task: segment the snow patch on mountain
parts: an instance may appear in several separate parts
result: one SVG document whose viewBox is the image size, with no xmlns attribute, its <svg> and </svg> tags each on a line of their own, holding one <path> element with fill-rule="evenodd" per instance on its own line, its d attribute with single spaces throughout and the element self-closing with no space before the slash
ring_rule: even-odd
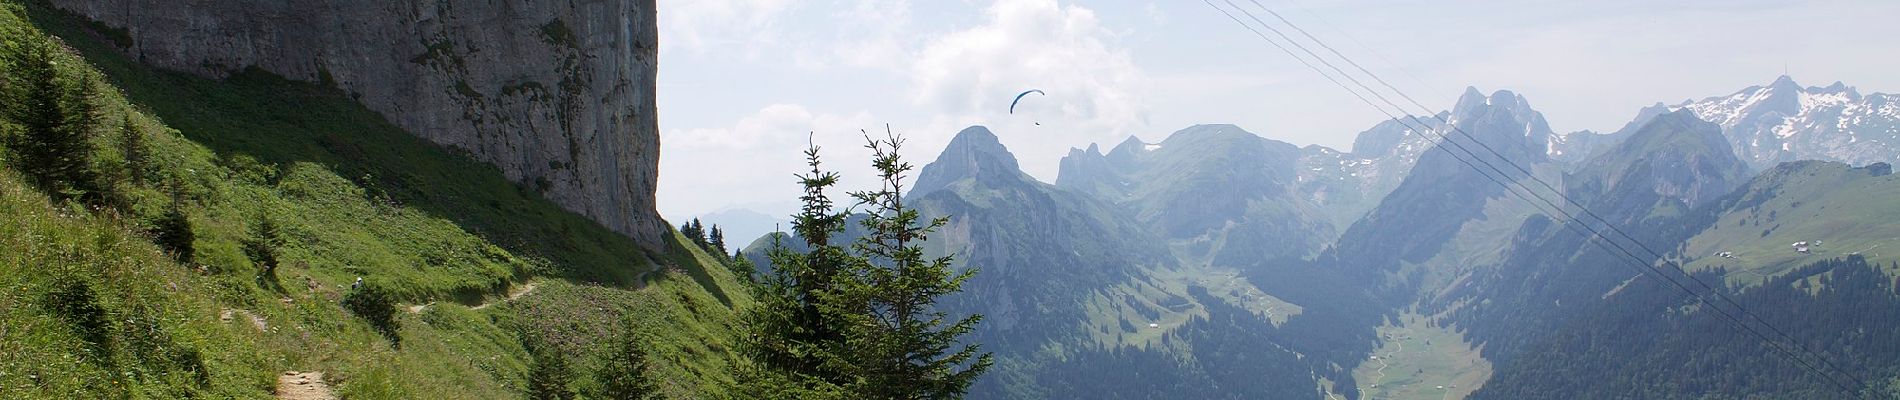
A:
<svg viewBox="0 0 1900 400">
<path fill-rule="evenodd" d="M 1760 170 L 1782 162 L 1813 159 L 1859 164 L 1894 161 L 1900 154 L 1900 108 L 1892 95 L 1879 93 L 1863 96 L 1853 88 L 1838 82 L 1826 87 L 1802 87 L 1786 75 L 1768 85 L 1750 87 L 1730 95 L 1687 101 L 1670 108 L 1691 110 L 1700 118 L 1719 125 L 1740 156 L 1754 168 Z"/>
</svg>

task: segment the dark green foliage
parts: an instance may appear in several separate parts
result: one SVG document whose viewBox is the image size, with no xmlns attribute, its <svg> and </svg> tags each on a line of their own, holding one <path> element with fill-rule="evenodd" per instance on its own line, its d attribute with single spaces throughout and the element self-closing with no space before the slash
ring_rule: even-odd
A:
<svg viewBox="0 0 1900 400">
<path fill-rule="evenodd" d="M 1559 334 L 1508 331 L 1487 321 L 1472 321 L 1474 332 L 1500 343 L 1525 342 L 1521 351 L 1501 355 L 1497 375 L 1471 397 L 1482 399 L 1590 398 L 1849 398 L 1837 386 L 1785 357 L 1775 346 L 1790 350 L 1823 371 L 1831 371 L 1818 359 L 1793 348 L 1808 348 L 1841 369 L 1832 378 L 1861 390 L 1876 391 L 1880 382 L 1900 372 L 1893 364 L 1900 354 L 1900 300 L 1890 276 L 1858 256 L 1812 263 L 1745 292 L 1719 287 L 1768 325 L 1778 327 L 1794 338 L 1771 345 L 1708 310 L 1684 311 L 1684 294 L 1657 279 L 1636 280 L 1601 307 L 1583 312 L 1544 311 L 1567 325 Z M 1818 289 L 1802 289 L 1794 282 L 1814 280 Z M 1763 328 L 1756 328 L 1773 337 L 1780 336 Z M 1709 273 L 1697 278 L 1709 280 L 1716 274 Z"/>
<path fill-rule="evenodd" d="M 279 250 L 284 244 L 284 239 L 280 229 L 275 221 L 269 218 L 261 218 L 251 232 L 251 236 L 242 241 L 243 250 L 253 263 L 267 273 L 275 270 L 279 263 L 278 256 Z"/>
<path fill-rule="evenodd" d="M 397 311 L 394 301 L 388 293 L 377 284 L 365 284 L 356 287 L 344 296 L 342 303 L 343 307 L 358 317 L 364 319 L 376 331 L 387 339 L 393 347 L 400 348 L 399 324 L 395 317 Z"/>
<path fill-rule="evenodd" d="M 723 232 L 716 224 L 712 226 L 708 235 L 708 241 L 707 250 L 713 252 L 722 256 L 728 252 Z"/>
<path fill-rule="evenodd" d="M 194 243 L 196 239 L 191 220 L 182 206 L 174 202 L 164 215 L 154 221 L 151 232 L 154 242 L 173 256 L 177 260 L 182 263 L 191 263 L 195 256 L 195 247 Z"/>
<path fill-rule="evenodd" d="M 602 355 L 594 375 L 599 385 L 591 390 L 588 397 L 593 398 L 623 400 L 644 400 L 658 397 L 658 388 L 650 379 L 647 372 L 648 356 L 643 338 L 630 337 L 619 340 Z"/>
<path fill-rule="evenodd" d="M 533 362 L 528 379 L 528 398 L 536 400 L 570 400 L 575 398 L 576 394 L 571 386 L 574 380 L 574 374 L 565 357 L 544 345 L 530 348 L 533 358 Z"/>
<path fill-rule="evenodd" d="M 952 270 L 953 257 L 925 258 L 921 244 L 929 235 L 947 223 L 947 216 L 924 221 L 917 210 L 904 204 L 902 181 L 914 167 L 897 154 L 904 141 L 898 134 L 888 134 L 884 140 L 868 139 L 881 186 L 875 190 L 851 193 L 859 205 L 867 207 L 868 217 L 859 222 L 872 234 L 861 238 L 853 245 L 854 255 L 847 259 L 848 272 L 839 276 L 837 289 L 832 299 L 850 330 L 846 331 L 847 342 L 856 350 L 847 355 L 860 379 L 857 392 L 871 398 L 958 398 L 993 362 L 990 354 L 980 352 L 978 345 L 960 345 L 961 338 L 975 329 L 982 316 L 972 314 L 956 320 L 935 306 L 938 297 L 960 292 L 962 285 L 977 273 L 975 268 Z"/>
<path fill-rule="evenodd" d="M 150 177 L 151 171 L 149 160 L 151 156 L 143 130 L 133 123 L 130 118 L 124 118 L 123 123 L 119 131 L 119 148 L 124 165 L 123 175 L 129 183 L 136 185 L 146 185 L 151 181 Z"/>
<path fill-rule="evenodd" d="M 842 231 L 848 214 L 835 211 L 825 189 L 836 183 L 838 175 L 821 169 L 816 145 L 806 151 L 810 173 L 799 176 L 806 189 L 803 208 L 792 225 L 811 251 L 799 254 L 780 246 L 771 251 L 775 268 L 759 287 L 759 307 L 749 319 L 758 335 L 751 349 L 755 357 L 800 388 L 856 398 L 889 399 L 959 398 L 992 363 L 990 354 L 981 352 L 977 346 L 960 344 L 963 336 L 974 330 L 982 316 L 972 314 L 955 320 L 934 306 L 938 297 L 958 292 L 976 270 L 953 271 L 951 257 L 924 258 L 921 243 L 948 220 L 940 217 L 924 223 L 917 210 L 904 205 L 902 180 L 913 167 L 896 154 L 904 140 L 893 133 L 882 140 L 867 138 L 882 185 L 876 190 L 851 193 L 857 204 L 871 209 L 859 222 L 869 233 L 852 244 L 849 250 L 830 243 L 833 234 Z"/>
<path fill-rule="evenodd" d="M 755 263 L 742 251 L 736 251 L 731 256 L 726 264 L 730 272 L 738 279 L 746 283 L 756 283 L 756 277 L 759 272 Z"/>
<path fill-rule="evenodd" d="M 63 50 L 51 42 L 23 42 L 13 44 L 7 49 L 8 67 L 16 69 L 21 81 L 9 82 L 6 95 L 8 117 L 19 122 L 23 129 L 7 143 L 14 153 L 13 166 L 25 174 L 38 187 L 59 199 L 90 197 L 100 195 L 96 175 L 90 166 L 93 151 L 89 140 L 93 133 L 98 111 L 93 99 L 95 91 L 92 75 L 82 73 L 75 77 L 64 77 L 53 56 Z"/>
<path fill-rule="evenodd" d="M 841 270 L 842 249 L 830 244 L 831 234 L 842 230 L 847 214 L 835 211 L 826 190 L 837 183 L 838 174 L 822 170 L 818 146 L 812 145 L 805 152 L 810 172 L 798 176 L 804 191 L 801 210 L 792 223 L 794 230 L 803 241 L 805 252 L 798 252 L 778 244 L 776 236 L 768 255 L 774 268 L 772 273 L 760 277 L 760 284 L 754 287 L 756 306 L 744 316 L 744 322 L 752 332 L 744 350 L 765 369 L 749 379 L 758 384 L 781 386 L 761 390 L 765 392 L 784 389 L 785 384 L 817 391 L 850 381 L 833 367 L 823 365 L 820 355 L 825 344 L 842 342 L 835 323 L 820 312 L 821 296 L 830 290 L 831 282 Z"/>
<path fill-rule="evenodd" d="M 705 227 L 698 218 L 694 218 L 680 227 L 680 232 L 696 245 L 702 248 L 706 248 L 709 244 L 707 234 L 708 233 Z"/>
</svg>

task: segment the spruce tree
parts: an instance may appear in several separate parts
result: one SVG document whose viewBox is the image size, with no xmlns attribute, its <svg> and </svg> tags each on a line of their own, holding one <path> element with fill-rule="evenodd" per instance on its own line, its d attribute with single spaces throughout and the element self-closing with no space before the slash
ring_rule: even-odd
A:
<svg viewBox="0 0 1900 400">
<path fill-rule="evenodd" d="M 711 228 L 708 237 L 708 241 L 709 249 L 716 249 L 718 254 L 722 256 L 726 254 L 727 250 L 722 230 L 715 224 Z"/>
<path fill-rule="evenodd" d="M 24 130 L 12 143 L 16 166 L 38 187 L 57 198 L 63 199 L 96 194 L 95 180 L 89 165 L 92 151 L 89 140 L 97 111 L 92 99 L 94 90 L 90 75 L 81 74 L 71 89 L 63 83 L 55 56 L 61 51 L 53 44 L 22 44 L 14 56 L 13 65 L 18 68 L 17 76 L 22 78 L 21 93 L 15 93 L 10 116 L 21 124 Z"/>
<path fill-rule="evenodd" d="M 574 375 L 565 357 L 556 350 L 541 348 L 552 346 L 545 344 L 529 349 L 533 362 L 529 373 L 527 398 L 537 400 L 570 400 L 575 398 L 576 394 L 571 387 Z"/>
<path fill-rule="evenodd" d="M 823 313 L 821 304 L 832 286 L 832 282 L 843 269 L 844 250 L 830 243 L 831 235 L 842 230 L 847 213 L 836 211 L 827 191 L 838 182 L 838 174 L 823 169 L 818 146 L 810 145 L 804 152 L 810 172 L 795 175 L 804 190 L 800 212 L 793 217 L 792 226 L 796 235 L 811 250 L 802 253 L 791 250 L 779 242 L 787 235 L 774 235 L 774 244 L 767 254 L 773 266 L 772 272 L 759 277 L 759 284 L 754 286 L 756 304 L 743 320 L 752 332 L 743 350 L 764 369 L 747 378 L 755 383 L 757 394 L 796 393 L 800 397 L 815 397 L 840 394 L 838 386 L 854 381 L 851 377 L 840 372 L 841 368 L 828 364 L 824 353 L 843 340 L 838 326 Z"/>
<path fill-rule="evenodd" d="M 881 399 L 930 399 L 959 397 L 991 364 L 991 356 L 974 345 L 960 345 L 960 338 L 973 330 L 982 317 L 973 315 L 952 321 L 935 307 L 936 298 L 956 292 L 976 271 L 953 271 L 951 257 L 925 258 L 920 243 L 947 221 L 941 218 L 922 223 L 919 213 L 902 202 L 903 179 L 913 167 L 896 155 L 903 141 L 899 135 L 889 134 L 883 141 L 867 138 L 882 185 L 878 190 L 850 194 L 869 212 L 861 222 L 870 233 L 846 249 L 830 241 L 842 229 L 849 211 L 837 211 L 825 191 L 837 182 L 837 174 L 819 169 L 818 148 L 812 145 L 805 153 L 812 172 L 797 176 L 805 187 L 804 206 L 793 222 L 793 229 L 811 250 L 801 254 L 776 244 L 769 254 L 775 268 L 755 286 L 757 304 L 746 320 L 754 332 L 747 347 L 749 354 L 773 372 L 753 379 L 766 389 L 751 389 L 763 393 L 794 393 L 798 396 Z"/>
<path fill-rule="evenodd" d="M 147 173 L 150 155 L 143 132 L 129 117 L 123 119 L 118 142 L 124 163 L 125 175 L 129 182 L 138 185 L 143 185 L 148 182 Z"/>
<path fill-rule="evenodd" d="M 680 230 L 682 234 L 691 242 L 699 247 L 704 248 L 707 243 L 706 232 L 703 225 L 697 217 L 683 224 Z"/>
<path fill-rule="evenodd" d="M 704 248 L 707 246 L 706 228 L 698 218 L 694 218 L 691 223 L 693 226 L 693 233 L 690 237 L 699 247 Z"/>
<path fill-rule="evenodd" d="M 848 356 L 853 373 L 860 378 L 852 391 L 866 398 L 891 399 L 938 399 L 959 397 L 992 364 L 992 357 L 974 344 L 960 344 L 960 338 L 973 331 L 982 318 L 977 314 L 953 320 L 934 305 L 939 297 L 961 291 L 961 285 L 977 273 L 974 268 L 954 271 L 952 256 L 925 258 L 921 244 L 928 236 L 948 222 L 944 217 L 924 221 L 917 210 L 903 203 L 903 181 L 914 166 L 902 160 L 898 153 L 904 138 L 888 131 L 883 140 L 866 137 L 881 186 L 876 190 L 850 193 L 867 215 L 860 223 L 869 233 L 851 246 L 856 254 L 851 260 L 849 276 L 837 290 L 836 300 L 846 311 L 841 316 L 851 328 L 845 340 L 852 349 Z"/>
<path fill-rule="evenodd" d="M 285 243 L 277 223 L 265 216 L 258 223 L 253 230 L 250 237 L 241 241 L 242 249 L 255 265 L 260 266 L 265 274 L 274 274 L 274 270 L 278 265 L 278 251 Z"/>
<path fill-rule="evenodd" d="M 164 215 L 154 222 L 152 231 L 154 242 L 173 255 L 174 259 L 182 263 L 191 263 L 195 256 L 195 235 L 192 224 L 184 209 L 180 204 L 181 200 L 174 200 L 173 204 Z"/>
<path fill-rule="evenodd" d="M 640 340 L 630 335 L 611 346 L 599 361 L 599 366 L 595 373 L 597 385 L 591 388 L 589 397 L 594 398 L 622 400 L 644 400 L 658 397 L 658 388 L 647 376 L 647 353 Z"/>
</svg>

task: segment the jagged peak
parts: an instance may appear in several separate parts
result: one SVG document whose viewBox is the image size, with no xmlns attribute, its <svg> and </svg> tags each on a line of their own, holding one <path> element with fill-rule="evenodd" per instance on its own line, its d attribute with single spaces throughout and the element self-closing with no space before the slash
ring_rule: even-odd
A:
<svg viewBox="0 0 1900 400">
<path fill-rule="evenodd" d="M 1536 112 L 1525 97 L 1509 90 L 1497 90 L 1487 97 L 1474 87 L 1468 87 L 1449 114 L 1461 120 L 1469 118 L 1486 110 L 1498 109 L 1509 110 L 1522 118 Z"/>
<path fill-rule="evenodd" d="M 934 161 L 926 165 L 919 174 L 911 195 L 925 193 L 946 187 L 955 182 L 966 178 L 999 176 L 1006 177 L 1026 177 L 1021 173 L 1017 160 L 989 129 L 981 125 L 965 128 L 956 135 Z"/>
<path fill-rule="evenodd" d="M 1470 110 L 1491 104 L 1489 99 L 1475 87 L 1468 86 L 1455 103 L 1452 109 L 1452 115 L 1459 115 L 1464 114 L 1459 110 Z"/>
</svg>

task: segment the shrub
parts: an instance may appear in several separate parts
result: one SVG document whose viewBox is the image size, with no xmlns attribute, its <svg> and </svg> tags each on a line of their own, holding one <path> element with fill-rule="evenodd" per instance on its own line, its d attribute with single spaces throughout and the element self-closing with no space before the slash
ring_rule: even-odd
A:
<svg viewBox="0 0 1900 400">
<path fill-rule="evenodd" d="M 343 297 L 342 305 L 353 314 L 365 320 L 379 333 L 391 342 L 392 347 L 400 348 L 399 325 L 395 318 L 396 306 L 387 292 L 378 285 L 372 284 L 364 284 L 353 289 Z"/>
<path fill-rule="evenodd" d="M 278 249 L 284 244 L 278 224 L 269 218 L 261 218 L 249 237 L 242 242 L 243 250 L 252 263 L 260 267 L 267 274 L 273 273 L 278 264 Z"/>
<path fill-rule="evenodd" d="M 192 223 L 182 207 L 175 202 L 162 217 L 154 222 L 152 231 L 154 242 L 173 256 L 175 260 L 185 264 L 194 261 L 195 251 L 194 245 L 195 239 Z"/>
<path fill-rule="evenodd" d="M 658 388 L 647 376 L 647 355 L 642 339 L 629 335 L 604 352 L 595 376 L 599 386 L 589 397 L 622 400 L 643 400 L 657 397 Z"/>
<path fill-rule="evenodd" d="M 570 389 L 570 384 L 573 380 L 573 373 L 566 360 L 560 353 L 543 345 L 530 348 L 534 362 L 529 377 L 528 398 L 538 400 L 570 400 L 575 398 L 575 393 Z"/>
</svg>

